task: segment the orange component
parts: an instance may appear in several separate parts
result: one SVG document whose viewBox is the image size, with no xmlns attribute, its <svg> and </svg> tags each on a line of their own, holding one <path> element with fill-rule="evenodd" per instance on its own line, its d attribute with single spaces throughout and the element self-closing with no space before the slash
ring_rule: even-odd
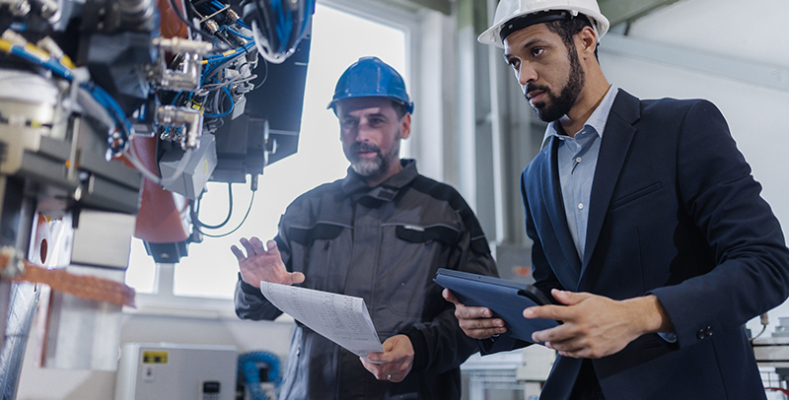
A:
<svg viewBox="0 0 789 400">
<path fill-rule="evenodd" d="M 157 243 L 168 243 L 184 241 L 189 235 L 188 208 L 189 200 L 165 190 L 145 178 L 143 181 L 141 206 L 138 212 L 134 236 L 148 242 Z M 187 38 L 187 26 L 179 19 L 171 5 L 169 0 L 157 0 L 161 20 L 160 27 L 161 35 L 166 38 L 177 37 Z M 150 171 L 157 172 L 156 147 L 156 138 L 149 138 L 135 137 L 131 143 L 143 165 Z M 182 14 L 184 9 L 182 0 L 174 0 Z M 124 158 L 124 163 L 131 167 L 130 163 Z"/>
<path fill-rule="evenodd" d="M 11 280 L 16 281 L 24 281 L 49 285 L 52 290 L 64 292 L 83 299 L 97 301 L 102 301 L 123 306 L 123 305 L 135 307 L 135 290 L 125 284 L 104 278 L 87 275 L 78 275 L 72 274 L 63 269 L 46 269 L 25 261 L 25 272 Z"/>
<path fill-rule="evenodd" d="M 137 215 L 135 231 L 134 236 L 148 242 L 159 243 L 170 243 L 184 241 L 189 235 L 189 223 L 187 219 L 189 200 L 166 190 L 144 178 L 143 183 L 141 205 Z M 136 137 L 131 144 L 135 148 L 135 152 L 143 165 L 151 171 L 157 171 L 156 156 L 156 138 L 150 138 Z M 177 204 L 175 196 L 184 201 L 182 205 Z"/>
<path fill-rule="evenodd" d="M 70 273 L 64 269 L 47 269 L 34 264 L 24 259 L 24 271 L 10 280 L 18 282 L 23 281 L 48 285 L 53 290 L 63 292 L 87 300 L 107 302 L 123 306 L 124 305 L 134 307 L 135 290 L 125 284 L 108 279 L 87 275 L 77 275 Z M 0 270 L 7 268 L 12 258 L 6 253 L 0 253 Z"/>
<path fill-rule="evenodd" d="M 187 38 L 187 26 L 180 20 L 171 6 L 169 0 L 158 0 L 157 4 L 159 8 L 161 20 L 160 29 L 162 37 L 167 38 L 176 37 Z M 176 4 L 178 4 L 182 15 L 184 15 L 182 3 L 180 0 L 176 0 Z"/>
</svg>

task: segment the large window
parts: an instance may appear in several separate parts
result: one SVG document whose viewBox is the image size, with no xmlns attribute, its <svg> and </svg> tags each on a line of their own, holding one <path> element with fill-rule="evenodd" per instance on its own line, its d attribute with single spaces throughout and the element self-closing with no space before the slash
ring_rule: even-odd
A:
<svg viewBox="0 0 789 400">
<path fill-rule="evenodd" d="M 140 293 L 164 293 L 168 295 L 232 299 L 238 269 L 236 260 L 229 248 L 242 237 L 258 236 L 263 242 L 276 236 L 278 220 L 290 202 L 302 193 L 320 184 L 344 177 L 348 164 L 342 152 L 337 121 L 332 111 L 325 109 L 334 91 L 334 85 L 345 68 L 362 56 L 375 55 L 396 68 L 409 81 L 406 60 L 406 31 L 382 24 L 319 4 L 313 17 L 312 38 L 298 153 L 266 168 L 259 181 L 259 187 L 246 223 L 232 235 L 222 238 L 206 238 L 203 243 L 189 245 L 189 255 L 174 266 L 166 265 L 156 266 L 143 248 L 141 241 L 134 238 L 126 282 Z M 201 205 L 201 220 L 209 225 L 224 221 L 228 208 L 227 183 L 209 183 Z M 228 231 L 239 224 L 249 204 L 251 193 L 248 185 L 234 184 L 233 189 L 234 208 L 233 217 L 227 225 Z"/>
</svg>

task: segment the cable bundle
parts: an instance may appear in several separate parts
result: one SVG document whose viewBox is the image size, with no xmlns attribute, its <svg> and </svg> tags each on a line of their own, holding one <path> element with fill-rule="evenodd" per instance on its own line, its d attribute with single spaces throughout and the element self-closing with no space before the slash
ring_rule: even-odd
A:
<svg viewBox="0 0 789 400">
<path fill-rule="evenodd" d="M 119 104 L 101 87 L 88 80 L 75 82 L 76 76 L 74 65 L 68 57 L 64 56 L 58 59 L 42 49 L 26 41 L 20 36 L 11 31 L 5 31 L 0 42 L 0 51 L 12 55 L 49 70 L 57 76 L 66 80 L 71 83 L 77 83 L 80 90 L 87 92 L 95 102 L 101 106 L 105 115 L 97 115 L 96 118 L 101 121 L 106 121 L 108 116 L 114 123 L 114 129 L 108 134 L 108 144 L 109 148 L 108 157 L 116 156 L 123 153 L 128 147 L 130 138 L 134 135 L 134 129 Z"/>
<path fill-rule="evenodd" d="M 268 381 L 273 382 L 277 388 L 281 382 L 280 364 L 279 357 L 272 353 L 265 351 L 256 351 L 239 355 L 238 364 L 238 374 L 240 382 L 246 382 L 250 395 L 253 400 L 266 400 L 268 396 L 263 392 L 260 383 L 259 363 L 268 365 Z"/>
<path fill-rule="evenodd" d="M 303 37 L 310 22 L 311 16 L 314 12 L 315 0 L 288 1 L 284 0 L 250 0 L 245 9 L 245 16 L 253 16 L 252 29 L 260 53 L 267 61 L 278 64 L 294 53 L 299 42 Z"/>
</svg>

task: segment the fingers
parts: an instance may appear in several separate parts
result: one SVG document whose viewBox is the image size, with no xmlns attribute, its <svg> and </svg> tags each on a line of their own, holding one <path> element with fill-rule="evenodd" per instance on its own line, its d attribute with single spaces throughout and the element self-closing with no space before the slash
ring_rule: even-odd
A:
<svg viewBox="0 0 789 400">
<path fill-rule="evenodd" d="M 232 253 L 233 253 L 239 262 L 244 261 L 246 258 L 245 254 L 238 247 L 232 244 L 231 249 Z"/>
<path fill-rule="evenodd" d="M 561 320 L 560 315 L 565 307 L 552 305 L 548 305 L 546 306 L 535 306 L 526 308 L 523 312 L 523 316 L 528 319 L 537 318 L 545 318 L 550 319 Z"/>
<path fill-rule="evenodd" d="M 461 304 L 456 305 L 455 316 L 459 319 L 484 319 L 491 318 L 492 314 L 491 310 L 485 307 L 468 307 Z"/>
<path fill-rule="evenodd" d="M 532 338 L 534 341 L 539 343 L 544 342 L 550 342 L 552 345 L 562 341 L 570 339 L 574 337 L 574 333 L 568 331 L 570 325 L 561 325 L 556 327 L 535 332 L 532 334 Z"/>
<path fill-rule="evenodd" d="M 588 346 L 585 346 L 580 342 L 576 340 L 566 340 L 568 341 L 550 342 L 550 347 L 555 350 L 561 355 L 565 357 L 578 358 L 600 358 L 594 354 Z"/>
<path fill-rule="evenodd" d="M 562 356 L 574 358 L 599 358 L 604 355 L 596 353 L 594 347 L 591 347 L 588 341 L 581 337 L 572 336 L 572 337 L 560 340 L 555 340 L 545 341 L 545 346 L 556 351 Z"/>
<path fill-rule="evenodd" d="M 374 364 L 364 358 L 360 358 L 363 365 L 367 370 L 375 376 L 377 380 L 394 382 L 395 383 L 401 382 L 407 375 L 410 370 L 395 369 L 390 367 L 390 364 Z M 368 359 L 373 354 L 383 354 L 381 353 L 368 353 Z"/>
<path fill-rule="evenodd" d="M 556 300 L 565 305 L 573 305 L 578 303 L 589 297 L 591 295 L 588 293 L 578 293 L 561 290 L 556 289 L 552 289 L 551 294 Z"/>
<path fill-rule="evenodd" d="M 262 241 L 256 237 L 252 237 L 251 239 L 243 238 L 243 236 L 240 240 L 241 245 L 244 247 L 247 252 L 248 257 L 252 257 L 258 255 L 265 254 L 266 250 L 263 245 Z M 276 244 L 273 246 L 276 247 Z"/>
<path fill-rule="evenodd" d="M 369 353 L 366 358 L 359 358 L 365 368 L 374 375 L 377 380 L 395 382 L 395 383 L 400 382 L 404 379 L 410 371 L 410 364 L 406 365 L 398 362 L 381 362 L 374 359 L 374 355 L 381 355 L 385 353 Z"/>
<path fill-rule="evenodd" d="M 443 289 L 442 294 L 445 300 L 446 300 L 456 305 L 461 304 L 454 295 L 449 289 Z"/>
<path fill-rule="evenodd" d="M 491 320 L 498 324 L 501 324 L 501 326 L 496 325 L 490 326 L 479 326 L 481 327 L 471 326 L 460 322 L 460 326 L 464 333 L 471 338 L 481 340 L 489 338 L 495 335 L 503 334 L 507 332 L 507 328 L 503 326 L 503 321 L 498 319 L 494 320 Z"/>
<path fill-rule="evenodd" d="M 467 307 L 464 306 L 456 308 L 455 314 L 458 319 L 458 324 L 467 336 L 476 339 L 486 339 L 494 335 L 505 333 L 507 329 L 503 320 L 499 318 L 487 318 L 492 315 L 490 310 L 486 308 L 476 307 Z"/>
<path fill-rule="evenodd" d="M 392 354 L 386 352 L 386 351 L 383 353 L 369 353 L 366 358 L 370 361 L 377 363 L 389 363 L 395 360 Z"/>
<path fill-rule="evenodd" d="M 455 306 L 455 315 L 458 320 L 459 325 L 466 335 L 475 339 L 486 339 L 494 335 L 504 333 L 508 330 L 504 326 L 504 321 L 498 318 L 494 318 L 491 310 L 484 307 L 468 307 L 459 301 L 450 290 L 444 289 L 441 294 L 447 301 L 452 302 Z"/>
<path fill-rule="evenodd" d="M 573 320 L 576 316 L 578 311 L 573 307 L 567 307 L 576 305 L 594 296 L 589 293 L 577 293 L 553 289 L 551 293 L 562 305 L 553 305 L 537 306 L 526 308 L 523 312 L 524 318 L 542 318 L 553 319 L 559 321 L 564 321 Z"/>
<path fill-rule="evenodd" d="M 248 257 L 253 257 L 256 253 L 254 247 L 247 238 L 242 237 L 240 240 L 241 245 L 243 246 L 247 253 Z"/>
<path fill-rule="evenodd" d="M 254 251 L 254 254 L 265 254 L 266 250 L 263 245 L 262 241 L 259 238 L 255 237 L 251 237 L 253 238 L 249 241 Z"/>
<path fill-rule="evenodd" d="M 454 304 L 456 308 L 455 316 L 459 319 L 465 319 L 488 318 L 492 318 L 492 313 L 489 308 L 479 307 L 468 307 L 458 300 L 449 289 L 444 289 L 442 292 L 442 296 L 448 301 Z"/>
<path fill-rule="evenodd" d="M 296 273 L 290 273 L 287 278 L 287 283 L 285 284 L 292 285 L 301 283 L 305 281 L 305 276 L 303 273 L 299 272 L 294 272 Z"/>
<path fill-rule="evenodd" d="M 413 365 L 414 350 L 410 340 L 406 335 L 396 335 L 387 339 L 382 345 L 384 353 L 369 353 L 366 360 L 362 357 L 362 362 L 366 369 L 374 375 L 379 380 L 387 380 L 393 382 L 400 382 L 407 376 Z"/>
<path fill-rule="evenodd" d="M 243 238 L 240 239 L 240 243 L 246 251 L 246 254 L 235 245 L 231 246 L 231 250 L 238 260 L 238 261 L 242 261 L 248 258 L 252 258 L 257 255 L 264 255 L 271 251 L 275 254 L 279 254 L 275 240 L 270 240 L 267 242 L 265 247 L 260 239 L 256 237 L 252 237 L 251 239 Z"/>
</svg>

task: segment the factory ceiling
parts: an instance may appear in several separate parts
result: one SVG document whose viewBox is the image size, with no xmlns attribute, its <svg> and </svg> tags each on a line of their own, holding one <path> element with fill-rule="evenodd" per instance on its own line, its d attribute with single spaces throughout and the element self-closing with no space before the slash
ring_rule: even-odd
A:
<svg viewBox="0 0 789 400">
<path fill-rule="evenodd" d="M 607 16 L 613 25 L 623 22 L 632 21 L 639 18 L 660 7 L 679 1 L 680 0 L 598 0 L 602 13 Z M 397 0 L 393 2 L 413 6 L 418 8 L 422 7 L 438 11 L 448 15 L 451 14 L 453 3 L 460 0 Z"/>
</svg>

